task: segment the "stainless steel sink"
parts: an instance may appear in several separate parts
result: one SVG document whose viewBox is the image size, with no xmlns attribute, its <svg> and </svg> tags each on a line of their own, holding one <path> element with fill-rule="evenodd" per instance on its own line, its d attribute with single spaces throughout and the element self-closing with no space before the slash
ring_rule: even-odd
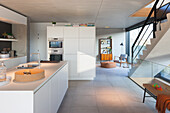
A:
<svg viewBox="0 0 170 113">
<path fill-rule="evenodd" d="M 24 66 L 25 65 L 21 66 L 18 66 L 17 69 L 32 69 L 39 66 L 40 65 L 30 65 Z"/>
</svg>

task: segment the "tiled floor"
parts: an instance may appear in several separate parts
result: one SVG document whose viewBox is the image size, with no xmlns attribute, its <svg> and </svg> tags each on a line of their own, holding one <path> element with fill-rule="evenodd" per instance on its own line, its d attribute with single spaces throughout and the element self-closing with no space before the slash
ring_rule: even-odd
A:
<svg viewBox="0 0 170 113">
<path fill-rule="evenodd" d="M 128 69 L 126 68 L 122 68 L 118 67 L 116 68 L 108 69 L 97 67 L 96 72 L 96 77 L 94 81 L 70 81 L 69 84 L 69 88 L 62 104 L 58 112 L 59 113 L 158 113 L 155 109 L 155 105 L 156 101 L 152 98 L 147 98 L 145 103 L 142 103 L 143 91 L 142 89 L 141 89 L 129 79 L 125 76 L 127 76 Z"/>
</svg>

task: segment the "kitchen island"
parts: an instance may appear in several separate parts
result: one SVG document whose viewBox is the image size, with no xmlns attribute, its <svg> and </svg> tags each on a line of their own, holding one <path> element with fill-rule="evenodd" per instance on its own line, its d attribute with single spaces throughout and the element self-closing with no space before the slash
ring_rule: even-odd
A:
<svg viewBox="0 0 170 113">
<path fill-rule="evenodd" d="M 56 113 L 63 99 L 68 87 L 68 66 L 67 62 L 63 61 L 59 63 L 41 63 L 41 69 L 45 69 L 45 78 L 37 81 L 31 82 L 17 82 L 13 81 L 15 72 L 19 70 L 15 69 L 12 69 L 7 72 L 7 76 L 11 76 L 12 78 L 11 83 L 7 85 L 3 86 L 0 86 L 0 104 L 1 108 L 0 112 L 5 113 Z"/>
</svg>

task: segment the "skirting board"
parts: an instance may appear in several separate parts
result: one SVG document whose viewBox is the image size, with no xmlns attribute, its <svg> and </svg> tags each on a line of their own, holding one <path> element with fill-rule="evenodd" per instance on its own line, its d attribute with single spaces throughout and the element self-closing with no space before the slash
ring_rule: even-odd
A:
<svg viewBox="0 0 170 113">
<path fill-rule="evenodd" d="M 90 78 L 69 78 L 69 80 L 94 80 L 94 77 Z"/>
</svg>

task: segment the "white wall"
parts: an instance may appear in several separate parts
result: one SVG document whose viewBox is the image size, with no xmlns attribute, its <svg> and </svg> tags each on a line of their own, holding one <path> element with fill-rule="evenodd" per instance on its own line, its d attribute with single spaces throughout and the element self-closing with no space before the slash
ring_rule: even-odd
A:
<svg viewBox="0 0 170 113">
<path fill-rule="evenodd" d="M 14 42 L 12 42 L 12 49 L 17 51 L 17 55 L 20 56 L 27 56 L 27 26 L 26 25 L 18 24 L 13 24 L 12 27 L 12 33 L 16 38 L 18 41 Z"/>
<path fill-rule="evenodd" d="M 47 51 L 47 48 L 46 50 L 47 46 L 47 26 L 51 25 L 49 24 L 51 23 L 31 23 L 30 26 L 30 54 L 33 53 L 37 53 L 41 52 L 40 56 L 41 58 L 41 60 L 46 60 L 47 58 L 47 53 L 46 55 Z M 39 46 L 42 45 L 41 47 Z M 34 49 L 37 48 L 39 49 Z"/>
<path fill-rule="evenodd" d="M 108 29 L 104 28 L 97 28 L 97 34 L 96 32 L 97 36 L 96 43 L 97 48 L 96 46 L 96 52 L 97 60 L 99 60 L 99 39 L 104 38 L 108 38 L 106 37 L 112 36 L 112 49 L 113 59 L 114 57 L 115 56 L 120 56 L 120 54 L 125 53 L 125 31 L 122 29 L 114 29 L 108 28 L 110 29 L 106 28 Z M 121 43 L 122 43 L 123 41 L 124 46 L 123 46 L 121 50 L 120 42 Z"/>
</svg>

